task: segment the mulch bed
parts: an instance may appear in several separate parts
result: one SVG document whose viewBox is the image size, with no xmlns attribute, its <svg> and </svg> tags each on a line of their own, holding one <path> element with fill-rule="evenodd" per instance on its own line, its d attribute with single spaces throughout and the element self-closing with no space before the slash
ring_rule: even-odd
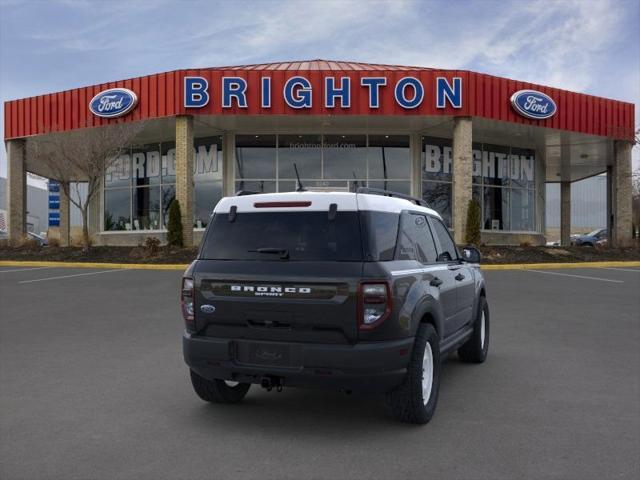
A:
<svg viewBox="0 0 640 480">
<path fill-rule="evenodd" d="M 622 249 L 612 248 L 572 247 L 538 247 L 530 246 L 526 247 L 516 246 L 483 246 L 479 248 L 482 254 L 482 264 L 541 263 L 561 263 L 607 261 L 640 261 L 640 248 L 636 247 Z"/>
<path fill-rule="evenodd" d="M 0 260 L 47 261 L 128 263 L 171 264 L 188 264 L 197 256 L 197 247 L 187 248 L 160 247 L 154 251 L 145 247 L 96 246 L 84 253 L 80 247 L 68 247 L 64 248 L 52 246 L 44 247 L 32 246 L 10 247 L 0 245 Z M 624 249 L 580 247 L 480 246 L 484 264 L 541 263 L 586 262 L 593 261 L 640 261 L 640 248 L 636 247 Z"/>
</svg>

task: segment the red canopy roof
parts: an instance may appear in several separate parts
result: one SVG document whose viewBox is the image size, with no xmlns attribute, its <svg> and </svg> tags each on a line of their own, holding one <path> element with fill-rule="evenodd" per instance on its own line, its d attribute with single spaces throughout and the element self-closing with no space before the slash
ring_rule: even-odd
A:
<svg viewBox="0 0 640 480">
<path fill-rule="evenodd" d="M 4 112 L 5 140 L 60 131 L 179 115 L 385 115 L 470 116 L 576 132 L 632 141 L 634 137 L 634 104 L 463 70 L 447 70 L 418 67 L 321 60 L 312 60 L 172 71 L 5 102 Z M 123 117 L 109 119 L 97 117 L 90 112 L 88 105 L 94 96 L 104 90 L 115 87 L 126 88 L 135 92 L 139 100 L 137 107 Z M 509 105 L 512 93 L 525 89 L 537 90 L 551 97 L 557 105 L 557 113 L 547 120 L 533 120 L 520 115 Z M 282 99 L 283 84 L 293 76 L 304 76 L 311 83 L 313 94 L 313 108 L 300 109 L 290 108 Z M 330 76 L 336 78 L 347 77 L 351 79 L 351 103 L 348 108 L 326 108 L 323 101 L 324 79 Z M 407 109 L 401 107 L 395 102 L 393 88 L 397 81 L 408 76 L 416 78 L 424 85 L 425 99 L 417 108 Z M 226 76 L 241 77 L 247 81 L 247 107 L 222 108 L 220 100 L 221 79 Z M 437 77 L 443 77 L 450 81 L 459 76 L 463 81 L 462 108 L 436 107 L 434 98 Z M 200 76 L 207 80 L 210 88 L 211 101 L 201 108 L 185 108 L 183 100 L 184 76 Z M 380 108 L 371 108 L 367 89 L 360 85 L 361 77 L 384 76 L 388 84 L 381 90 Z M 261 107 L 260 84 L 262 77 L 270 77 L 273 97 L 270 108 Z"/>
</svg>

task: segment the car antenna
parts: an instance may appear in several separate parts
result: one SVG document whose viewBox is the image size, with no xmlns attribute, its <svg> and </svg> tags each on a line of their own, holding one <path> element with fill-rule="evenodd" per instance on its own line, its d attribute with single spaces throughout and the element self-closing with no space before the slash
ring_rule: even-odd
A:
<svg viewBox="0 0 640 480">
<path fill-rule="evenodd" d="M 358 186 L 358 182 L 359 184 L 355 171 L 352 171 L 352 173 L 354 180 L 354 188 L 357 192 Z"/>
<path fill-rule="evenodd" d="M 296 189 L 297 192 L 307 191 L 307 190 L 303 185 L 300 179 L 300 178 L 296 163 L 294 162 L 293 164 L 296 175 L 298 186 Z"/>
</svg>

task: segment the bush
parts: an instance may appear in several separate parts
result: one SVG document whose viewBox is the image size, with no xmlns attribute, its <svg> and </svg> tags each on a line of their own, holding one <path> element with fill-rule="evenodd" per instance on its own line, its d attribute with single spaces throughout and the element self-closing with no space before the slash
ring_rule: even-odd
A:
<svg viewBox="0 0 640 480">
<path fill-rule="evenodd" d="M 148 237 L 145 239 L 144 246 L 146 251 L 146 255 L 150 257 L 156 256 L 159 252 L 160 248 L 160 243 L 161 243 L 159 239 L 155 237 Z"/>
<path fill-rule="evenodd" d="M 469 201 L 468 207 L 465 240 L 466 244 L 471 245 L 479 245 L 481 241 L 481 210 L 479 202 L 474 199 Z"/>
<path fill-rule="evenodd" d="M 182 227 L 180 206 L 178 200 L 174 199 L 171 204 L 169 210 L 169 216 L 167 228 L 167 241 L 168 245 L 172 246 L 183 247 L 183 242 Z"/>
<path fill-rule="evenodd" d="M 59 238 L 53 237 L 55 238 L 49 238 L 48 241 L 48 246 L 51 247 L 56 248 L 60 247 L 60 242 Z"/>
</svg>

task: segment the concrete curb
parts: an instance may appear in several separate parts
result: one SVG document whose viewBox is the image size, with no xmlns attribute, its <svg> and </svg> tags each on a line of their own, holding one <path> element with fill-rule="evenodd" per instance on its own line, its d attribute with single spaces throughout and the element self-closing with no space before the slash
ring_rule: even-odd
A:
<svg viewBox="0 0 640 480">
<path fill-rule="evenodd" d="M 121 263 L 78 262 L 45 261 L 0 261 L 0 267 L 6 266 L 17 267 L 51 267 L 74 268 L 91 268 L 114 269 L 130 269 L 153 270 L 185 270 L 190 264 L 145 264 Z"/>
<path fill-rule="evenodd" d="M 150 264 L 116 263 L 80 262 L 40 261 L 10 261 L 0 261 L 0 267 L 51 267 L 84 268 L 123 269 L 154 270 L 185 270 L 189 264 Z M 602 261 L 600 262 L 551 263 L 507 264 L 497 264 L 481 265 L 481 270 L 515 270 L 538 269 L 561 269 L 584 268 L 621 267 L 640 267 L 640 261 Z"/>
<path fill-rule="evenodd" d="M 640 261 L 600 261 L 598 262 L 585 262 L 563 263 L 545 263 L 513 264 L 497 264 L 481 265 L 481 270 L 508 270 L 547 269 L 563 269 L 586 268 L 620 267 L 640 267 Z"/>
</svg>

